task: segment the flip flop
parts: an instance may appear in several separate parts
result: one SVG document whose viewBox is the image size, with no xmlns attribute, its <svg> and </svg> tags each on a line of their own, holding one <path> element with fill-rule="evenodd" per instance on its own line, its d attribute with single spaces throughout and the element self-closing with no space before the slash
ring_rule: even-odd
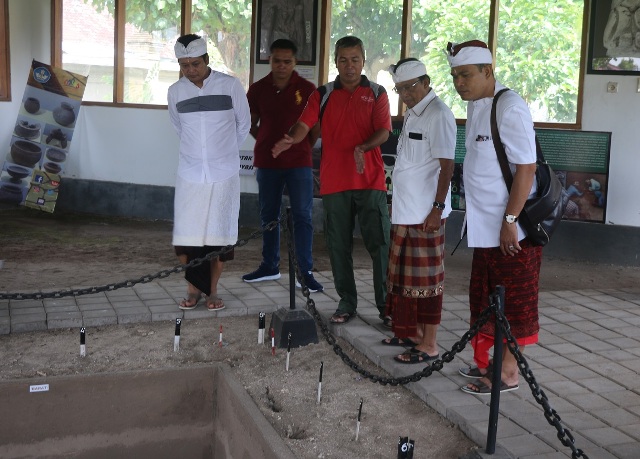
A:
<svg viewBox="0 0 640 459">
<path fill-rule="evenodd" d="M 462 391 L 470 394 L 479 395 L 491 395 L 491 386 L 487 384 L 483 380 L 479 380 L 474 382 L 469 385 L 463 386 L 461 388 Z M 518 384 L 510 386 L 501 381 L 500 390 L 501 394 L 503 392 L 515 391 L 519 388 Z M 471 385 L 475 386 L 475 389 L 469 386 Z"/>
<path fill-rule="evenodd" d="M 184 310 L 191 310 L 196 308 L 199 302 L 202 297 L 202 293 L 188 293 L 187 297 L 182 300 L 179 305 L 179 309 Z"/>
<path fill-rule="evenodd" d="M 395 336 L 391 338 L 386 338 L 382 340 L 381 341 L 382 344 L 388 346 L 397 346 L 410 347 L 417 346 L 417 343 L 416 343 L 409 338 L 403 338 L 395 337 Z"/>
<path fill-rule="evenodd" d="M 429 363 L 440 358 L 439 353 L 434 356 L 431 356 L 424 352 L 418 350 L 414 347 L 397 356 L 394 356 L 394 360 L 400 363 L 406 364 L 425 363 Z M 408 356 L 408 360 L 404 359 Z"/>
<path fill-rule="evenodd" d="M 329 321 L 334 324 L 342 324 L 346 323 L 357 314 L 356 313 L 355 311 L 350 313 L 348 312 L 337 311 L 330 317 Z"/>
<path fill-rule="evenodd" d="M 212 312 L 221 310 L 225 308 L 225 306 L 223 300 L 213 293 L 212 295 L 208 296 L 207 299 L 207 309 Z"/>
<path fill-rule="evenodd" d="M 381 317 L 383 326 L 389 329 L 392 329 L 393 324 L 392 317 L 390 316 L 383 316 L 385 317 Z"/>
<path fill-rule="evenodd" d="M 487 368 L 487 373 L 482 374 L 477 366 L 471 367 L 463 367 L 458 370 L 459 374 L 467 378 L 472 379 L 480 379 L 483 377 L 490 377 L 492 370 L 492 368 L 490 364 Z"/>
</svg>

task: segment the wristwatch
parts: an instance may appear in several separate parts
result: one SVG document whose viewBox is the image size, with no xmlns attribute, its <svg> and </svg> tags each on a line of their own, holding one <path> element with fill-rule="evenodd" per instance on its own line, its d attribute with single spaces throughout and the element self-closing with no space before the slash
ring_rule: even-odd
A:
<svg viewBox="0 0 640 459">
<path fill-rule="evenodd" d="M 508 224 L 512 224 L 516 222 L 517 222 L 518 218 L 517 216 L 510 214 L 505 214 L 504 217 L 504 221 L 508 223 Z"/>
<path fill-rule="evenodd" d="M 436 208 L 440 210 L 445 210 L 445 203 L 443 202 L 434 201 L 432 207 Z"/>
</svg>

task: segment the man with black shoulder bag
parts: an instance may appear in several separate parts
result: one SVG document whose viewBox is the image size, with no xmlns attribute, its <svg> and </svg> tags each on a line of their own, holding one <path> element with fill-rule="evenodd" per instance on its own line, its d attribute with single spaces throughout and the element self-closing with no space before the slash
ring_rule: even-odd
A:
<svg viewBox="0 0 640 459">
<path fill-rule="evenodd" d="M 495 80 L 492 54 L 485 43 L 474 40 L 458 44 L 449 43 L 447 53 L 455 88 L 463 100 L 468 101 L 467 113 L 464 169 L 466 208 L 465 223 L 469 247 L 474 247 L 469 295 L 472 326 L 477 321 L 480 313 L 489 306 L 489 298 L 498 284 L 505 287 L 505 315 L 521 349 L 538 341 L 538 284 L 542 253 L 542 247 L 530 241 L 518 218 L 528 198 L 535 196 L 536 146 L 532 118 L 526 103 L 515 91 L 507 91 L 501 96 L 496 108 L 497 125 L 513 179 L 509 193 L 494 146 L 490 119 L 494 96 L 505 87 Z M 491 394 L 491 369 L 488 352 L 494 343 L 495 323 L 491 321 L 482 327 L 472 341 L 476 366 L 459 369 L 462 375 L 475 381 L 460 388 L 466 392 L 476 394 Z M 505 345 L 502 359 L 501 392 L 518 389 L 519 374 L 516 360 Z"/>
</svg>

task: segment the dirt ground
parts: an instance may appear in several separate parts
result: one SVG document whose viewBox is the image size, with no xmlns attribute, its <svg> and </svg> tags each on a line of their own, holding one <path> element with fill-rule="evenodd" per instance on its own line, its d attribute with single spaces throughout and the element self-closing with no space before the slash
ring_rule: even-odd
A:
<svg viewBox="0 0 640 459">
<path fill-rule="evenodd" d="M 280 350 L 273 357 L 268 347 L 255 345 L 256 325 L 254 317 L 225 318 L 224 347 L 217 347 L 218 323 L 215 319 L 188 321 L 183 328 L 180 352 L 173 353 L 173 323 L 147 323 L 94 328 L 86 332 L 92 343 L 84 360 L 77 355 L 77 330 L 67 329 L 0 336 L 1 355 L 0 381 L 62 375 L 76 375 L 154 368 L 185 367 L 211 362 L 227 362 L 256 403 L 299 458 L 395 458 L 398 436 L 409 436 L 416 441 L 416 458 L 458 458 L 475 447 L 459 430 L 430 409 L 404 388 L 383 386 L 364 380 L 344 364 L 320 335 L 320 343 L 292 350 L 290 372 L 284 371 L 286 353 Z M 171 246 L 171 222 L 144 221 L 60 213 L 49 214 L 25 208 L 0 209 L 0 291 L 13 292 L 64 289 L 74 286 L 96 286 L 155 273 L 177 265 Z M 544 259 L 541 275 L 541 289 L 547 291 L 584 288 L 611 288 L 636 284 L 640 270 L 636 268 L 598 265 Z M 462 250 L 446 260 L 446 292 L 465 294 L 470 266 L 469 252 Z M 227 264 L 224 276 L 237 276 L 256 268 L 260 262 L 261 242 L 258 238 L 236 249 L 235 259 Z M 314 241 L 315 270 L 331 270 L 320 234 Z M 382 374 L 380 370 L 346 343 L 341 342 L 351 357 L 370 371 Z M 354 252 L 354 267 L 369 268 L 369 259 L 361 243 L 357 240 Z M 316 405 L 317 379 L 321 360 L 324 364 L 322 404 Z M 354 440 L 357 410 L 361 398 L 363 405 L 359 441 Z M 254 229 L 241 229 L 241 238 L 247 238 Z"/>
</svg>

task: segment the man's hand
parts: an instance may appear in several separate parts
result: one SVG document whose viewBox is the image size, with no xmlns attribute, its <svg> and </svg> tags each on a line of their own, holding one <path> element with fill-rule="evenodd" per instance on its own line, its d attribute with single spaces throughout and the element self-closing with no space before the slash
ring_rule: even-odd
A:
<svg viewBox="0 0 640 459">
<path fill-rule="evenodd" d="M 293 143 L 293 138 L 286 133 L 283 138 L 277 142 L 272 149 L 272 154 L 273 158 L 277 158 L 282 152 L 290 148 Z"/>
<path fill-rule="evenodd" d="M 363 147 L 363 145 L 359 145 L 355 147 L 354 152 L 354 157 L 356 165 L 356 170 L 358 174 L 363 174 L 365 167 L 365 160 L 364 155 L 366 150 Z"/>
<path fill-rule="evenodd" d="M 428 232 L 438 232 L 441 226 L 442 211 L 434 207 L 428 215 L 424 221 L 422 227 L 423 231 Z"/>
<path fill-rule="evenodd" d="M 515 256 L 522 249 L 519 244 L 518 239 L 518 234 L 517 227 L 515 223 L 510 224 L 504 221 L 503 221 L 500 233 L 500 249 L 503 255 Z"/>
</svg>

